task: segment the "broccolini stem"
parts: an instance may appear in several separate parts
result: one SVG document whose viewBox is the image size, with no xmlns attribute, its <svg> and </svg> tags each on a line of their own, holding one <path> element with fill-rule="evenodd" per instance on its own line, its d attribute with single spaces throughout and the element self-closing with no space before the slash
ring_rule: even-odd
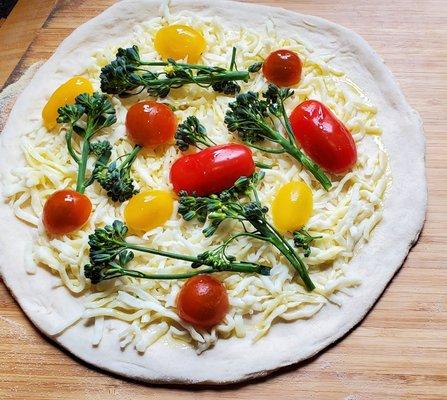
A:
<svg viewBox="0 0 447 400">
<path fill-rule="evenodd" d="M 214 146 L 217 144 L 208 137 L 208 141 L 204 139 L 199 139 L 201 138 L 196 139 L 196 143 L 197 142 L 205 146 L 205 147 L 209 147 Z"/>
<path fill-rule="evenodd" d="M 284 138 L 281 144 L 284 148 L 289 154 L 303 165 L 307 170 L 311 172 L 314 177 L 318 180 L 326 191 L 327 191 L 331 188 L 332 184 L 328 177 L 321 168 L 308 157 L 299 149 L 297 148 L 295 144 L 292 144 Z"/>
<path fill-rule="evenodd" d="M 87 134 L 84 138 L 82 147 L 81 158 L 78 163 L 78 171 L 77 178 L 76 191 L 80 193 L 84 193 L 87 186 L 85 177 L 88 157 L 90 152 L 90 139 Z"/>
<path fill-rule="evenodd" d="M 260 151 L 261 151 L 274 154 L 281 154 L 285 153 L 285 150 L 281 148 L 275 149 L 277 148 L 267 148 L 249 143 L 250 144 L 246 144 L 249 146 Z"/>
<path fill-rule="evenodd" d="M 272 243 L 287 259 L 291 264 L 297 271 L 305 285 L 308 290 L 311 291 L 315 289 L 315 285 L 310 278 L 305 265 L 300 258 L 294 251 L 289 249 L 289 246 L 285 244 L 285 240 L 282 240 L 278 239 L 273 239 Z"/>
<path fill-rule="evenodd" d="M 281 109 L 281 112 L 283 116 L 284 123 L 283 125 L 285 129 L 289 139 L 290 144 L 295 144 L 296 142 L 295 136 L 292 129 L 289 118 L 286 112 L 283 99 L 280 95 L 279 97 L 279 101 Z"/>
<path fill-rule="evenodd" d="M 274 129 L 263 121 L 257 120 L 256 124 L 262 131 L 262 133 L 259 133 L 262 137 L 271 141 L 278 144 L 282 145 L 284 138 L 278 131 Z M 282 148 L 268 148 L 250 143 L 245 142 L 247 145 L 258 150 L 270 153 L 277 154 L 281 154 L 287 151 Z"/>
<path fill-rule="evenodd" d="M 154 79 L 145 81 L 142 79 L 145 86 L 149 88 L 152 86 L 164 86 L 173 87 L 173 88 L 182 86 L 186 82 L 193 82 L 197 84 L 210 85 L 216 82 L 229 81 L 246 81 L 249 77 L 249 71 L 228 71 L 226 72 L 219 73 L 212 75 L 199 75 L 195 76 L 192 80 L 183 78 L 174 78 Z"/>
<path fill-rule="evenodd" d="M 259 168 L 262 169 L 272 169 L 273 166 L 271 164 L 267 164 L 259 161 L 255 161 L 255 165 Z"/>
<path fill-rule="evenodd" d="M 268 222 L 266 222 L 270 229 L 274 234 L 278 241 L 278 245 L 284 246 L 286 251 L 282 252 L 291 263 L 293 267 L 297 270 L 300 276 L 308 290 L 312 291 L 315 287 L 315 286 L 311 279 L 309 275 L 305 264 L 297 254 L 293 248 L 275 228 Z M 292 262 L 291 258 L 295 258 L 296 262 Z"/>
<path fill-rule="evenodd" d="M 67 146 L 68 151 L 71 156 L 78 165 L 80 161 L 78 155 L 75 151 L 72 146 L 72 140 L 73 130 L 70 126 L 70 129 L 68 129 L 65 136 L 66 140 Z"/>
<path fill-rule="evenodd" d="M 202 270 L 197 273 L 229 271 L 230 272 L 258 273 L 265 275 L 267 270 L 269 269 L 264 266 L 249 263 L 239 262 L 232 262 L 227 268 L 223 269 L 217 269 L 213 268 L 212 264 L 207 264 L 207 260 L 199 260 L 197 257 L 168 252 L 162 250 L 158 250 L 142 246 L 132 244 L 124 242 L 120 242 L 114 241 L 115 243 L 123 246 L 130 250 L 133 250 L 142 252 L 161 256 L 185 261 L 193 263 L 200 263 L 203 265 L 209 265 L 212 267 L 207 270 Z"/>
<path fill-rule="evenodd" d="M 236 67 L 236 47 L 233 47 L 232 49 L 232 53 L 230 65 L 229 70 L 232 71 L 238 68 L 234 68 Z"/>
<path fill-rule="evenodd" d="M 213 268 L 209 268 L 200 270 L 195 270 L 190 272 L 173 274 L 147 274 L 140 271 L 124 268 L 117 265 L 113 268 L 110 268 L 105 279 L 110 279 L 117 278 L 123 276 L 128 276 L 137 278 L 150 279 L 164 280 L 185 279 L 201 274 L 207 273 L 211 273 L 216 272 Z"/>
<path fill-rule="evenodd" d="M 220 270 L 213 268 L 197 269 L 189 272 L 172 274 L 148 274 L 140 271 L 124 268 L 118 265 L 115 265 L 107 271 L 107 275 L 102 280 L 116 278 L 124 276 L 128 276 L 136 278 L 160 280 L 164 280 L 187 279 L 194 276 L 202 274 L 221 272 L 230 272 L 253 273 L 258 273 L 268 275 L 269 268 L 264 268 L 264 270 L 254 271 L 252 266 L 242 263 L 234 263 L 232 268 L 228 270 Z"/>
<path fill-rule="evenodd" d="M 196 257 L 174 253 L 169 252 L 161 250 L 158 250 L 146 247 L 128 243 L 124 242 L 120 242 L 114 241 L 115 243 L 127 248 L 128 249 L 142 252 L 157 255 L 164 257 L 177 259 L 193 263 L 198 261 Z"/>
<path fill-rule="evenodd" d="M 280 251 L 297 271 L 304 283 L 307 289 L 311 291 L 316 288 L 311 279 L 303 262 L 294 250 L 278 231 L 269 223 L 265 220 L 255 221 L 250 220 L 250 222 L 263 237 L 261 240 L 264 240 L 270 243 Z"/>
<path fill-rule="evenodd" d="M 249 237 L 260 240 L 262 240 L 264 239 L 255 233 L 247 232 L 242 232 L 231 236 L 224 242 L 223 247 L 226 249 L 230 243 L 240 237 Z"/>
<path fill-rule="evenodd" d="M 268 276 L 270 272 L 270 268 L 260 265 L 252 266 L 254 265 L 250 263 L 238 262 L 234 262 L 231 264 L 231 268 L 226 269 L 225 271 L 232 272 L 251 273 L 255 273 Z"/>
<path fill-rule="evenodd" d="M 212 72 L 216 70 L 216 69 L 217 68 L 204 65 L 196 64 L 181 63 L 175 62 L 176 66 L 185 68 L 190 69 Z M 139 61 L 138 65 L 141 66 L 168 66 L 173 64 L 171 63 L 162 61 L 158 61 L 148 62 Z M 138 70 L 145 71 L 147 72 L 147 70 L 138 68 Z"/>
<path fill-rule="evenodd" d="M 125 169 L 126 168 L 133 163 L 139 153 L 142 148 L 142 146 L 138 145 L 136 145 L 130 153 L 129 153 L 121 164 L 120 167 L 121 169 Z"/>
</svg>

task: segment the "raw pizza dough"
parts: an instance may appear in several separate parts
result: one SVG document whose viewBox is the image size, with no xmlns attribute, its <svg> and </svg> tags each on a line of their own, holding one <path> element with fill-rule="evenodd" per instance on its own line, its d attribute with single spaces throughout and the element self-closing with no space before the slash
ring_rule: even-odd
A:
<svg viewBox="0 0 447 400">
<path fill-rule="evenodd" d="M 76 320 L 82 312 L 81 300 L 60 285 L 60 278 L 39 267 L 34 275 L 26 274 L 24 258 L 29 256 L 35 230 L 17 219 L 8 204 L 0 203 L 0 218 L 2 225 L 0 236 L 0 265 L 3 279 L 27 315 L 40 330 L 76 356 L 93 365 L 112 372 L 148 382 L 181 383 L 229 383 L 264 375 L 273 370 L 309 358 L 342 336 L 358 323 L 373 305 L 402 263 L 418 236 L 423 224 L 427 199 L 424 160 L 425 143 L 420 119 L 407 103 L 391 73 L 380 58 L 360 36 L 338 25 L 316 17 L 298 14 L 281 9 L 233 2 L 202 0 L 181 0 L 171 2 L 170 8 L 172 15 L 185 8 L 200 16 L 219 16 L 228 27 L 244 26 L 255 29 L 263 26 L 267 17 L 274 22 L 277 30 L 286 36 L 293 30 L 314 47 L 334 55 L 332 65 L 345 72 L 367 95 L 378 108 L 378 123 L 384 132 L 382 139 L 389 156 L 393 183 L 385 201 L 383 221 L 376 227 L 371 239 L 351 261 L 351 266 L 363 282 L 340 307 L 329 304 L 310 320 L 275 324 L 266 337 L 255 343 L 247 339 L 219 340 L 215 347 L 199 355 L 190 347 L 157 342 L 142 356 L 132 348 L 121 350 L 114 335 L 121 329 L 112 323 L 98 347 L 91 346 L 90 340 L 92 327 L 79 322 L 58 335 L 53 334 L 70 320 Z M 15 104 L 0 139 L 1 153 L 0 172 L 7 172 L 23 158 L 19 143 L 19 136 L 27 131 L 27 118 L 39 118 L 41 110 L 35 104 L 43 104 L 42 96 L 48 92 L 48 87 L 55 87 L 86 67 L 86 55 L 126 37 L 126 32 L 131 32 L 134 25 L 158 15 L 160 2 L 153 0 L 123 0 L 77 29 L 63 42 L 53 56 L 41 67 Z"/>
</svg>

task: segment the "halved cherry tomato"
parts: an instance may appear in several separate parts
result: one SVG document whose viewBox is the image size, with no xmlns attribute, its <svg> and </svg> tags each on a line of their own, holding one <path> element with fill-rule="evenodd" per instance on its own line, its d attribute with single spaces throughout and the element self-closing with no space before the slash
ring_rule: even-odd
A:
<svg viewBox="0 0 447 400">
<path fill-rule="evenodd" d="M 85 195 L 70 189 L 65 189 L 54 192 L 47 200 L 43 209 L 43 223 L 47 232 L 53 234 L 66 234 L 75 231 L 83 226 L 87 222 L 92 210 L 92 205 L 90 199 Z"/>
<path fill-rule="evenodd" d="M 189 63 L 196 63 L 205 49 L 206 43 L 201 33 L 192 27 L 185 25 L 175 25 L 169 25 L 162 28 L 156 33 L 154 43 L 155 48 L 160 55 L 165 59 L 172 58 L 175 60 L 185 59 L 186 58 Z"/>
<path fill-rule="evenodd" d="M 171 142 L 173 140 L 177 124 L 176 118 L 171 108 L 164 104 L 153 101 L 142 101 L 131 106 L 128 111 L 126 117 L 126 125 L 129 138 L 135 143 L 144 147 L 153 147 Z"/>
<path fill-rule="evenodd" d="M 357 153 L 356 146 L 351 134 L 341 121 L 336 117 L 328 107 L 316 100 L 307 100 L 297 106 L 290 115 L 290 120 L 292 128 L 296 138 L 304 150 L 310 158 L 327 171 L 331 173 L 341 173 L 346 172 L 354 166 L 357 160 Z"/>
<path fill-rule="evenodd" d="M 205 329 L 209 329 L 218 324 L 223 320 L 228 311 L 229 306 L 228 295 L 224 285 L 218 280 L 208 275 L 198 275 L 188 279 L 181 289 L 177 299 L 177 303 L 178 313 L 181 319 L 197 327 Z"/>
<path fill-rule="evenodd" d="M 42 111 L 42 116 L 44 124 L 47 130 L 52 130 L 57 125 L 58 109 L 67 104 L 74 104 L 77 96 L 83 93 L 93 94 L 93 86 L 89 80 L 81 76 L 75 76 L 64 83 L 55 90 L 47 102 Z"/>
<path fill-rule="evenodd" d="M 263 63 L 263 74 L 268 81 L 280 87 L 287 87 L 295 85 L 300 81 L 302 70 L 302 63 L 298 55 L 292 51 L 284 49 L 280 49 L 270 53 Z"/>
<path fill-rule="evenodd" d="M 250 176 L 254 173 L 255 167 L 251 151 L 247 146 L 239 144 L 225 144 L 223 145 L 213 146 L 193 154 L 183 156 L 175 161 L 171 168 L 170 175 L 170 180 L 176 193 L 182 190 L 202 196 L 220 192 L 231 187 L 240 176 Z"/>
<path fill-rule="evenodd" d="M 171 216 L 173 211 L 173 200 L 171 192 L 160 190 L 150 190 L 141 192 L 130 199 L 124 210 L 124 217 L 127 225 L 132 229 L 136 231 L 148 231 L 157 227 L 164 225 Z"/>
<path fill-rule="evenodd" d="M 294 181 L 283 185 L 278 191 L 272 203 L 272 215 L 274 224 L 279 231 L 283 232 L 293 232 L 302 228 L 308 222 L 313 210 L 313 197 L 311 188 L 304 181 Z"/>
</svg>

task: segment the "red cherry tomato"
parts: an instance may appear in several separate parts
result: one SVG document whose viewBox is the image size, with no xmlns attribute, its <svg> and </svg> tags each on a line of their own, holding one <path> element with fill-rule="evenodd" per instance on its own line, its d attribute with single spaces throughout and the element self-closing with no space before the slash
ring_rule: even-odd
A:
<svg viewBox="0 0 447 400">
<path fill-rule="evenodd" d="M 240 176 L 250 176 L 254 173 L 255 167 L 251 150 L 246 146 L 239 144 L 225 144 L 207 148 L 194 154 L 183 156 L 175 161 L 171 168 L 170 175 L 170 180 L 176 193 L 182 190 L 202 196 L 220 192 L 231 187 Z"/>
<path fill-rule="evenodd" d="M 296 53 L 289 50 L 281 49 L 282 50 L 277 50 L 269 54 L 263 64 L 263 74 L 268 81 L 280 87 L 287 87 L 295 85 L 300 81 L 302 70 L 302 63 L 299 57 Z"/>
<path fill-rule="evenodd" d="M 91 213 L 92 207 L 90 199 L 85 195 L 69 189 L 57 191 L 48 198 L 43 209 L 43 223 L 47 232 L 53 234 L 66 234 L 75 231 L 83 226 L 87 221 Z"/>
<path fill-rule="evenodd" d="M 176 118 L 171 108 L 164 104 L 153 101 L 145 101 L 134 104 L 130 107 L 126 116 L 126 125 L 129 138 L 135 143 L 144 147 L 152 147 L 168 143 L 172 141 L 175 134 L 177 123 Z"/>
<path fill-rule="evenodd" d="M 177 303 L 178 313 L 181 319 L 199 328 L 209 329 L 218 324 L 223 320 L 229 308 L 229 304 L 227 292 L 223 284 L 218 280 L 208 275 L 198 275 L 188 279 L 181 289 L 177 299 Z"/>
<path fill-rule="evenodd" d="M 341 121 L 323 104 L 315 100 L 307 100 L 297 106 L 290 115 L 290 120 L 292 128 L 296 138 L 309 157 L 324 169 L 331 173 L 341 173 L 346 172 L 354 166 L 357 160 L 357 153 L 356 146 L 351 134 Z"/>
</svg>

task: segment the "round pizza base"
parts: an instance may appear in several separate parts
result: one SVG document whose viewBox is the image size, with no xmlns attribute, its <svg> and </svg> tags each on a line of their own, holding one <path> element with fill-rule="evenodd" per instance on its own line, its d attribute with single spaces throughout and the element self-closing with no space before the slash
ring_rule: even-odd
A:
<svg viewBox="0 0 447 400">
<path fill-rule="evenodd" d="M 362 38 L 350 30 L 320 18 L 295 13 L 277 8 L 232 2 L 204 0 L 179 0 L 170 3 L 171 14 L 187 10 L 199 16 L 217 16 L 229 29 L 241 27 L 262 29 L 268 17 L 273 22 L 277 30 L 286 37 L 291 32 L 299 35 L 321 53 L 335 55 L 331 65 L 345 72 L 364 92 L 378 108 L 378 123 L 384 132 L 382 139 L 390 160 L 392 184 L 385 201 L 383 221 L 376 227 L 370 240 L 351 261 L 349 267 L 363 283 L 344 299 L 342 306 L 327 305 L 311 319 L 288 323 L 276 323 L 264 338 L 254 344 L 249 338 L 221 340 L 211 349 L 198 356 L 193 348 L 160 340 L 141 355 L 129 345 L 124 351 L 120 349 L 117 334 L 122 328 L 122 322 L 112 320 L 99 346 L 91 346 L 92 327 L 79 322 L 58 335 L 54 335 L 67 321 L 76 320 L 82 313 L 82 296 L 76 296 L 60 285 L 60 279 L 39 266 L 33 276 L 25 272 L 25 257 L 30 257 L 31 247 L 36 230 L 18 220 L 5 202 L 0 205 L 2 228 L 0 235 L 0 265 L 3 279 L 22 308 L 38 329 L 79 358 L 97 367 L 138 380 L 161 383 L 201 383 L 224 384 L 261 376 L 279 368 L 311 357 L 342 336 L 357 324 L 374 304 L 401 265 L 418 236 L 424 221 L 427 197 L 424 161 L 425 142 L 420 119 L 407 103 L 392 75 L 381 59 Z M 37 72 L 29 85 L 18 98 L 0 138 L 0 172 L 5 173 L 23 161 L 19 136 L 27 132 L 27 121 L 39 118 L 45 95 L 72 76 L 82 72 L 92 51 L 124 40 L 134 25 L 159 14 L 160 0 L 123 0 L 77 29 L 63 42 L 55 53 Z"/>
</svg>

